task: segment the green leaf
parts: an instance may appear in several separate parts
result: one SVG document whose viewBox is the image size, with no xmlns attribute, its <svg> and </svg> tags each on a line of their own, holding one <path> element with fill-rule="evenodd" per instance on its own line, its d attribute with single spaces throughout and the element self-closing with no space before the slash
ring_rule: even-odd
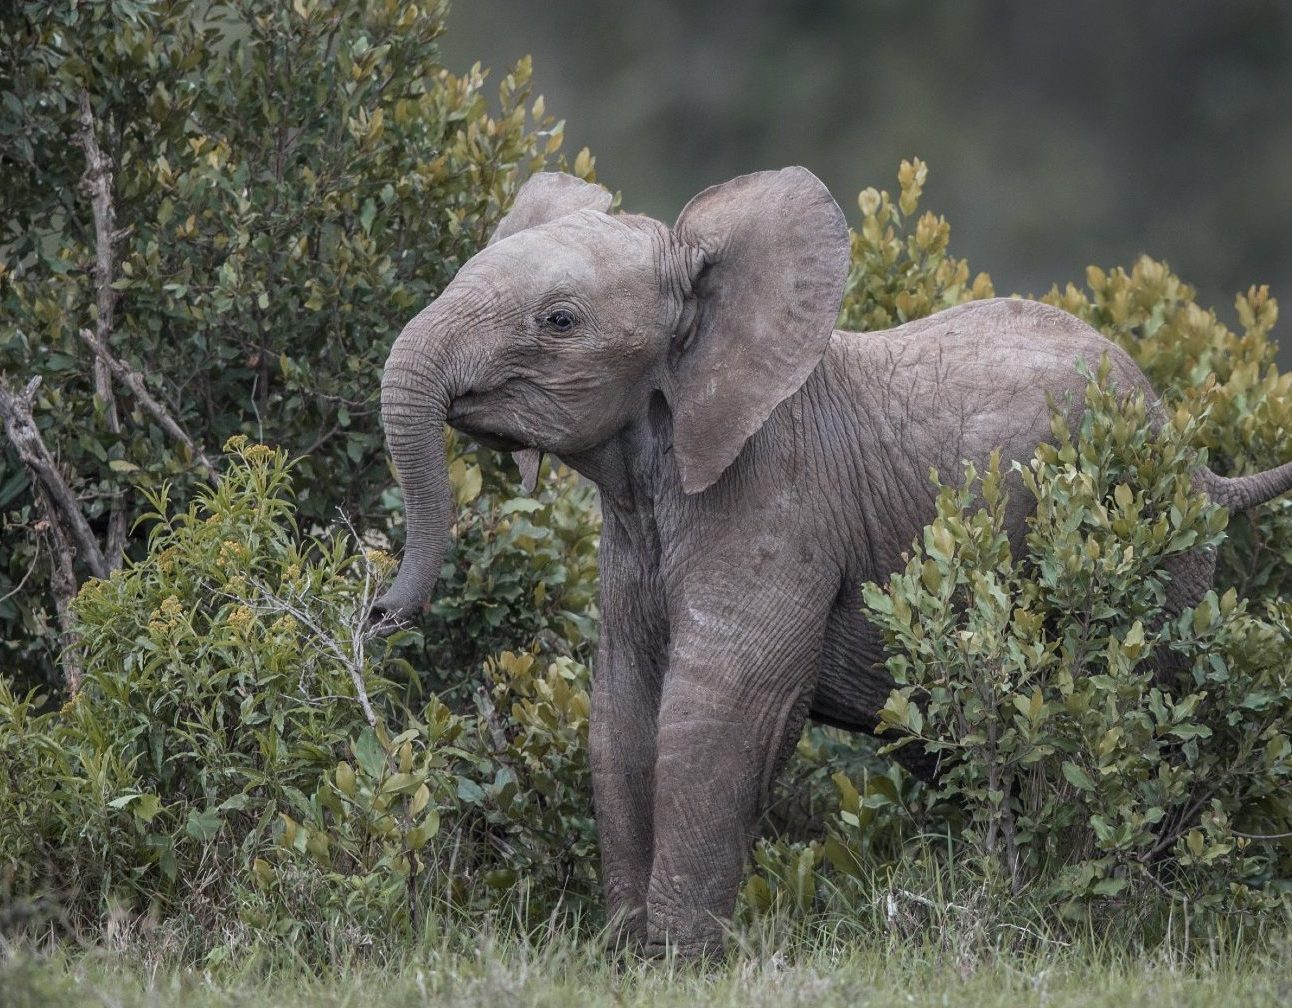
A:
<svg viewBox="0 0 1292 1008">
<path fill-rule="evenodd" d="M 352 750 L 359 767 L 368 778 L 375 780 L 381 779 L 387 766 L 386 753 L 372 728 L 368 727 L 363 729 L 358 738 L 352 745 Z"/>
<path fill-rule="evenodd" d="M 108 807 L 119 809 L 128 808 L 136 818 L 143 822 L 148 823 L 156 816 L 161 807 L 160 799 L 156 795 L 144 793 L 131 793 L 114 799 L 108 803 Z"/>
<path fill-rule="evenodd" d="M 382 793 L 413 793 L 423 782 L 423 777 L 407 772 L 400 772 L 392 775 L 386 779 L 382 786 Z"/>
<path fill-rule="evenodd" d="M 771 908 L 773 900 L 771 890 L 765 879 L 758 875 L 754 875 L 748 879 L 744 887 L 743 894 L 745 901 L 755 913 L 765 913 Z"/>
<path fill-rule="evenodd" d="M 330 845 L 328 835 L 321 830 L 311 832 L 306 843 L 306 850 L 317 863 L 326 867 L 330 864 Z"/>
<path fill-rule="evenodd" d="M 472 805 L 479 805 L 485 803 L 485 792 L 476 782 L 464 777 L 458 777 L 456 792 L 458 798 L 462 801 Z"/>
<path fill-rule="evenodd" d="M 1112 877 L 1102 879 L 1095 883 L 1091 890 L 1094 895 L 1111 897 L 1119 895 L 1125 888 L 1128 883 L 1127 879 L 1123 877 Z"/>
<path fill-rule="evenodd" d="M 1086 771 L 1070 761 L 1065 761 L 1061 767 L 1063 775 L 1068 782 L 1080 790 L 1089 792 L 1095 790 L 1095 783 Z"/>
<path fill-rule="evenodd" d="M 200 842 L 208 841 L 214 838 L 219 832 L 224 822 L 214 807 L 203 811 L 191 810 L 185 824 L 185 831 L 189 837 Z"/>
<path fill-rule="evenodd" d="M 503 503 L 499 509 L 499 514 L 504 516 L 516 513 L 533 513 L 543 510 L 544 505 L 539 500 L 526 496 L 513 498 Z"/>
</svg>

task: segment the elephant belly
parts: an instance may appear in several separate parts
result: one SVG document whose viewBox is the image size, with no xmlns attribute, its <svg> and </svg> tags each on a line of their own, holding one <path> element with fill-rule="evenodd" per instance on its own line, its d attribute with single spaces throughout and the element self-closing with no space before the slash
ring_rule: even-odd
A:
<svg viewBox="0 0 1292 1008">
<path fill-rule="evenodd" d="M 854 583 L 841 590 L 828 622 L 817 683 L 809 715 L 814 721 L 839 728 L 872 734 L 878 722 L 877 714 L 895 683 L 883 667 L 884 649 L 881 634 L 861 615 L 859 591 Z M 926 781 L 934 780 L 938 772 L 937 759 L 918 744 L 909 744 L 898 750 L 892 757 L 915 776 Z"/>
<path fill-rule="evenodd" d="M 877 722 L 877 712 L 883 705 L 893 685 L 892 679 L 883 668 L 884 649 L 881 634 L 860 612 L 860 593 L 857 584 L 846 583 L 840 592 L 827 623 L 818 677 L 810 712 L 813 720 L 851 730 L 871 732 Z"/>
</svg>

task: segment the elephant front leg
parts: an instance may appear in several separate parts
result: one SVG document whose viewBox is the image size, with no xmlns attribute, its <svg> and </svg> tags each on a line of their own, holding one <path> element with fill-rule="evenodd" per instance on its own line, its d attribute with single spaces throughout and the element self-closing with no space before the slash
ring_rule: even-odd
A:
<svg viewBox="0 0 1292 1008">
<path fill-rule="evenodd" d="M 818 666 L 827 600 L 824 592 L 818 612 L 812 594 L 758 599 L 740 595 L 741 613 L 699 614 L 694 631 L 676 640 L 663 688 L 658 730 L 654 804 L 655 846 L 648 896 L 648 946 L 657 951 L 670 945 L 689 958 L 718 952 L 732 915 L 756 823 L 767 802 L 774 777 L 793 750 L 805 719 Z"/>
<path fill-rule="evenodd" d="M 646 551 L 635 547 L 618 514 L 606 508 L 602 539 L 601 582 L 603 621 L 595 670 L 589 736 L 590 760 L 609 924 L 618 943 L 640 945 L 646 938 L 646 899 L 653 854 L 653 807 L 656 731 L 667 631 L 655 573 Z"/>
<path fill-rule="evenodd" d="M 616 944 L 639 945 L 646 939 L 646 900 L 653 853 L 652 803 L 656 751 L 655 718 L 659 700 L 658 686 L 630 661 L 603 664 L 594 687 L 589 742 L 595 806 L 599 833 L 608 918 Z"/>
</svg>

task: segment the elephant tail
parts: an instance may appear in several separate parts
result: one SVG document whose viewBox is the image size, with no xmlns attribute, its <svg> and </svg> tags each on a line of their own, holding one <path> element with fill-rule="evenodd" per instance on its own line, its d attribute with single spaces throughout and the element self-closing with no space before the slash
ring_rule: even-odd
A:
<svg viewBox="0 0 1292 1008">
<path fill-rule="evenodd" d="M 1206 493 L 1210 500 L 1232 512 L 1238 512 L 1269 501 L 1292 489 L 1292 461 L 1275 468 L 1246 476 L 1232 478 L 1220 476 L 1205 467 L 1198 470 L 1195 485 Z"/>
</svg>

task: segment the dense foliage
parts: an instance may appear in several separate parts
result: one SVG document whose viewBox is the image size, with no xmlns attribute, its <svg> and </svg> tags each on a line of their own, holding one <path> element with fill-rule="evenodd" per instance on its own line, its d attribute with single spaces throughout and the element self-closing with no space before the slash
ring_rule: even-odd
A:
<svg viewBox="0 0 1292 1008">
<path fill-rule="evenodd" d="M 208 455 L 237 432 L 274 442 L 301 457 L 294 476 L 299 517 L 308 527 L 331 525 L 341 507 L 364 531 L 402 542 L 399 492 L 387 463 L 377 413 L 380 370 L 398 328 L 436 294 L 487 237 L 525 174 L 554 162 L 564 130 L 531 95 L 528 59 L 502 78 L 492 109 L 479 66 L 458 78 L 437 63 L 436 40 L 443 30 L 445 2 L 220 0 L 197 4 L 175 0 L 40 1 L 5 4 L 0 12 L 0 372 L 18 387 L 34 374 L 44 378 L 33 412 L 98 537 L 107 539 L 114 509 L 129 529 L 148 491 L 170 480 L 185 497 L 200 472 L 188 452 L 119 384 L 110 403 L 94 383 L 93 355 L 78 336 L 108 310 L 112 317 L 107 343 Z M 6 544 L 0 565 L 0 663 L 27 682 L 54 681 L 55 619 L 49 588 L 50 533 L 34 503 L 27 473 L 10 449 L 0 456 L 0 506 Z M 115 227 L 111 240 L 97 233 L 80 106 L 83 96 L 108 166 Z M 590 178 L 593 160 L 584 151 L 572 169 Z M 105 250 L 111 263 L 107 277 L 92 268 Z M 137 533 L 125 544 L 128 557 L 143 554 Z"/>
<path fill-rule="evenodd" d="M 0 901 L 10 927 L 24 919 L 94 930 L 114 907 L 132 914 L 147 911 L 180 934 L 233 928 L 282 938 L 304 954 L 333 955 L 344 945 L 369 945 L 408 933 L 419 915 L 443 902 L 466 906 L 493 905 L 514 891 L 523 913 L 540 918 L 571 902 L 584 903 L 595 893 L 595 834 L 589 812 L 586 762 L 587 668 L 570 658 L 505 652 L 487 662 L 483 683 L 456 714 L 437 697 L 423 698 L 407 663 L 376 651 L 367 622 L 371 601 L 395 565 L 385 552 L 359 549 L 350 535 L 302 536 L 284 452 L 236 437 L 224 479 L 175 514 L 164 497 L 154 498 L 146 557 L 108 579 L 88 582 L 75 604 L 87 662 L 81 689 L 60 708 L 41 710 L 36 696 L 20 697 L 0 679 L 0 863 L 5 869 Z"/>
<path fill-rule="evenodd" d="M 967 814 L 962 839 L 1016 895 L 1032 885 L 1061 903 L 1157 888 L 1207 909 L 1247 910 L 1292 889 L 1292 858 L 1273 844 L 1249 844 L 1250 835 L 1286 834 L 1291 826 L 1292 699 L 1285 658 L 1292 632 L 1287 605 L 1261 606 L 1262 620 L 1232 588 L 1176 615 L 1163 607 L 1171 559 L 1218 544 L 1227 516 L 1190 487 L 1196 421 L 1183 409 L 1156 434 L 1149 433 L 1143 397 L 1121 403 L 1103 383 L 1090 385 L 1084 421 L 1075 433 L 1055 418 L 1055 444 L 1041 446 L 1021 477 L 1036 507 L 1023 556 L 1014 556 L 1002 528 L 1007 487 L 997 458 L 981 476 L 968 467 L 963 490 L 942 487 L 935 519 L 907 565 L 886 587 L 866 586 L 865 605 L 890 645 L 889 669 L 900 684 L 880 714 L 886 726 L 942 755 L 947 769 L 938 791 L 961 801 Z M 1164 672 L 1150 658 L 1168 656 Z"/>
</svg>

